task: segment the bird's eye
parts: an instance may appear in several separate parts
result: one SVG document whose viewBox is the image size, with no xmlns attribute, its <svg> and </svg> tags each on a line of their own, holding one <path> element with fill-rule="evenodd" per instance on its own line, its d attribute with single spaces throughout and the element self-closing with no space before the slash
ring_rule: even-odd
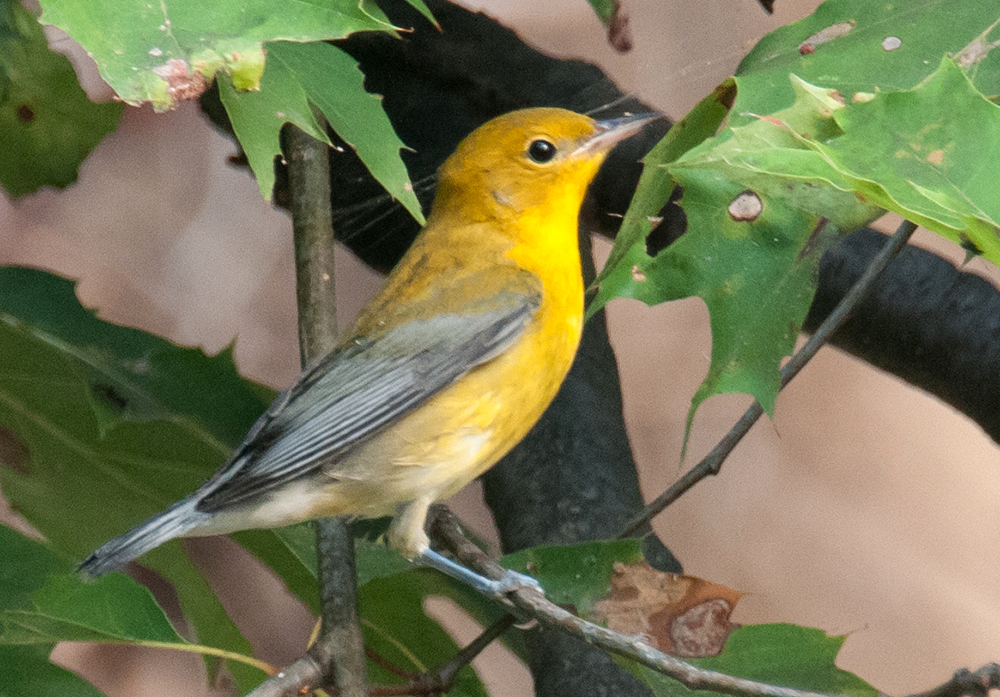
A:
<svg viewBox="0 0 1000 697">
<path fill-rule="evenodd" d="M 555 155 L 557 150 L 555 145 L 546 140 L 540 139 L 531 142 L 527 152 L 530 159 L 538 163 L 545 163 L 551 161 Z"/>
</svg>

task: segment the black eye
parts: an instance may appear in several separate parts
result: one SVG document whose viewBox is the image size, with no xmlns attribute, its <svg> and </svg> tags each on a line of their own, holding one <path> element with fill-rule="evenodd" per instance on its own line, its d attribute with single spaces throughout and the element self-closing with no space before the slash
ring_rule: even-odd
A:
<svg viewBox="0 0 1000 697">
<path fill-rule="evenodd" d="M 531 142 L 528 148 L 528 156 L 534 161 L 538 163 L 546 163 L 553 159 L 557 151 L 555 145 L 548 141 L 540 139 Z"/>
</svg>

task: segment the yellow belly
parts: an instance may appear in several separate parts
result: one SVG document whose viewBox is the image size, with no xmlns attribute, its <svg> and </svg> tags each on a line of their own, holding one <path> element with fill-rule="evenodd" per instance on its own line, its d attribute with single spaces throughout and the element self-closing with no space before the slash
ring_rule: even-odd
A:
<svg viewBox="0 0 1000 697">
<path fill-rule="evenodd" d="M 440 500 L 451 496 L 494 464 L 529 432 L 555 396 L 571 364 L 580 335 L 579 313 L 557 327 L 538 324 L 502 355 L 473 370 L 420 407 L 325 469 L 330 481 L 319 514 L 377 516 L 394 514 L 399 506 L 419 498 Z"/>
</svg>

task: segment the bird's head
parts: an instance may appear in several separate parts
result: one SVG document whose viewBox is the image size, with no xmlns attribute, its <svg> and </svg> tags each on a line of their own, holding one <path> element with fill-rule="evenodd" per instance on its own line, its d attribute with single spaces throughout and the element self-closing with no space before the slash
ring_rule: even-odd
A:
<svg viewBox="0 0 1000 697">
<path fill-rule="evenodd" d="M 660 115 L 646 114 L 599 122 L 578 113 L 556 108 L 534 108 L 512 112 L 489 121 L 467 136 L 439 170 L 439 185 L 432 212 L 433 217 L 457 216 L 470 223 L 527 216 L 571 215 L 575 220 L 587 188 L 609 151 L 619 142 L 638 132 L 646 124 Z"/>
</svg>

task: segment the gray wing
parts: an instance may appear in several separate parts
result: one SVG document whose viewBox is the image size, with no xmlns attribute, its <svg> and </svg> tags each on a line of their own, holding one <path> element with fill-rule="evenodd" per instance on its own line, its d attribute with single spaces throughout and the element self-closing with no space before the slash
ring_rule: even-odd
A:
<svg viewBox="0 0 1000 697">
<path fill-rule="evenodd" d="M 519 338 L 538 306 L 537 296 L 526 303 L 522 295 L 508 306 L 471 315 L 447 315 L 405 323 L 373 341 L 360 339 L 320 360 L 305 373 L 297 384 L 281 395 L 255 425 L 229 462 L 198 493 L 198 511 L 214 512 L 259 496 L 319 468 L 412 410 L 472 368 L 495 357 Z"/>
</svg>

